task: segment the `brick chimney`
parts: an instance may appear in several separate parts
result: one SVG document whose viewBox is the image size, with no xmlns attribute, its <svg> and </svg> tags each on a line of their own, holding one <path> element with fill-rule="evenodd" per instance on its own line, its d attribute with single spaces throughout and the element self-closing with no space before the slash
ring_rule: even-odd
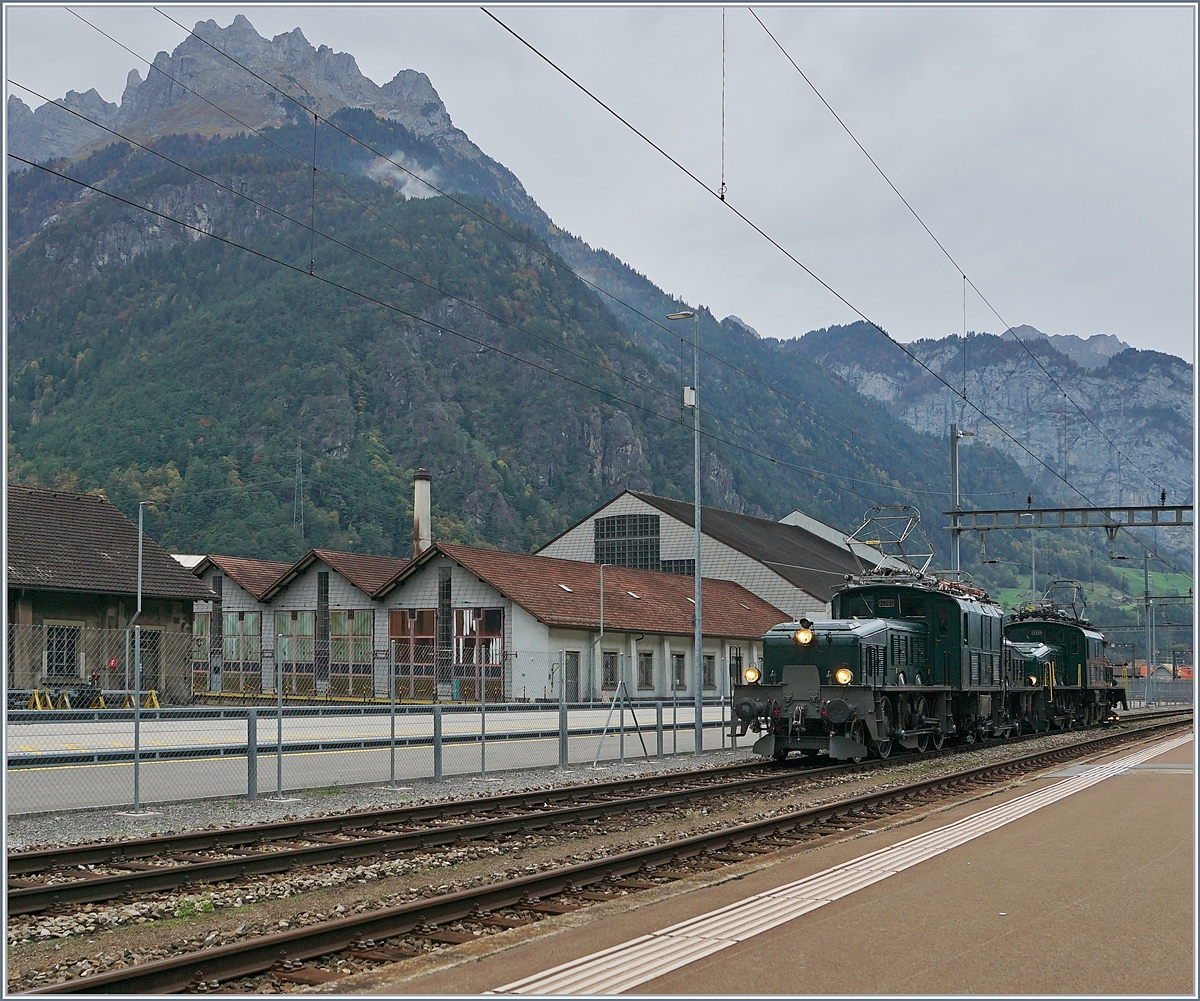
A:
<svg viewBox="0 0 1200 1001">
<path fill-rule="evenodd" d="M 432 477 L 428 470 L 421 468 L 414 475 L 413 558 L 417 557 L 431 546 L 431 511 L 430 486 Z"/>
</svg>

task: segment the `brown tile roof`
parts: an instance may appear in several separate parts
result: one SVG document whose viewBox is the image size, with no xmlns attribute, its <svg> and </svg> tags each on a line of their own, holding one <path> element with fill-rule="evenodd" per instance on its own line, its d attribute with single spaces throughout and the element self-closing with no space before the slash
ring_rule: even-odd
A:
<svg viewBox="0 0 1200 1001">
<path fill-rule="evenodd" d="M 8 490 L 8 529 L 6 552 L 9 588 L 129 595 L 137 594 L 138 526 L 101 496 L 10 484 Z M 147 535 L 143 537 L 143 595 L 187 601 L 213 598 L 212 591 Z"/>
<path fill-rule="evenodd" d="M 438 543 L 389 583 L 394 586 L 440 550 L 549 626 L 592 629 L 599 627 L 600 568 L 596 564 Z M 618 567 L 604 568 L 605 630 L 691 635 L 694 583 L 691 577 Z M 764 635 L 773 626 L 791 617 L 732 581 L 705 578 L 702 582 L 703 626 L 705 635 L 748 639 Z"/>
<path fill-rule="evenodd" d="M 206 556 L 192 571 L 197 577 L 204 577 L 210 569 L 215 568 L 231 579 L 254 597 L 261 601 L 265 593 L 291 568 L 292 564 L 284 562 L 267 561 L 213 554 Z"/>
<path fill-rule="evenodd" d="M 270 599 L 306 570 L 314 562 L 320 560 L 368 595 L 375 596 L 376 592 L 403 570 L 411 561 L 388 557 L 321 549 L 313 549 L 289 568 L 265 590 L 260 600 Z"/>
</svg>

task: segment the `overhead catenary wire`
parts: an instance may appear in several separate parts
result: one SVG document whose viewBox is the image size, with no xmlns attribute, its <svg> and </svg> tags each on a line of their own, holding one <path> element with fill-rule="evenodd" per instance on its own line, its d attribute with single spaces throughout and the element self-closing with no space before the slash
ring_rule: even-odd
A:
<svg viewBox="0 0 1200 1001">
<path fill-rule="evenodd" d="M 470 206 L 456 199 L 420 178 L 403 164 L 388 157 L 378 150 L 342 129 L 328 119 L 324 119 L 325 124 L 409 174 L 461 207 L 537 253 L 553 264 L 557 265 L 588 285 L 670 333 L 674 334 L 657 320 L 645 314 L 572 270 L 560 261 L 547 255 L 539 248 L 503 227 L 499 226 L 495 221 L 483 215 Z M 206 98 L 184 83 L 173 77 L 156 64 L 152 63 L 74 11 L 69 11 L 76 17 L 121 48 L 146 64 L 150 71 L 159 73 L 198 98 L 220 113 L 270 142 L 278 148 L 302 163 L 306 163 L 303 157 L 267 136 L 262 130 L 254 128 L 225 109 Z M 772 385 L 744 370 L 711 351 L 701 348 L 703 353 L 747 378 L 762 385 L 773 393 L 783 398 L 796 403 L 823 419 L 850 432 L 852 442 L 856 437 L 877 445 L 883 444 L 858 430 L 842 423 L 802 401 L 785 393 Z M 329 174 L 322 171 L 322 175 L 341 191 L 360 205 L 374 217 L 402 237 L 407 243 L 482 292 L 489 298 L 496 298 L 485 290 L 430 253 L 418 243 L 414 242 L 372 208 L 339 183 Z M 296 99 L 218 48 L 192 31 L 193 36 L 280 94 L 290 100 L 307 113 L 313 113 L 309 107 Z M 731 420 L 713 413 L 712 417 L 723 423 L 762 437 L 767 440 L 780 445 L 798 454 L 805 454 L 819 457 L 816 453 L 796 447 L 792 444 L 771 439 L 762 433 Z M 1001 495 L 1010 491 L 985 491 L 971 493 L 970 496 L 994 496 Z M 657 391 L 634 379 L 618 374 L 619 377 L 630 384 Z M 127 137 L 122 136 L 106 126 L 93 123 L 126 141 L 133 142 Z M 164 16 L 180 27 L 185 27 L 164 13 Z M 574 354 L 581 358 L 585 358 L 555 343 L 555 346 Z M 473 308 L 480 308 L 469 301 L 459 299 Z M 426 284 L 420 279 L 402 272 L 405 276 Z M 858 482 L 871 483 L 877 482 L 869 479 L 859 479 Z M 921 493 L 938 494 L 942 493 L 937 491 L 916 491 Z M 315 151 L 313 165 L 315 171 Z M 43 96 L 38 94 L 44 100 L 48 100 Z M 150 149 L 149 152 L 158 152 Z"/>
<path fill-rule="evenodd" d="M 674 415 L 663 413 L 559 372 L 554 369 L 469 335 L 321 274 L 310 275 L 304 268 L 162 212 L 148 207 L 52 168 L 9 152 L 8 157 L 18 162 L 71 182 L 133 208 L 238 250 L 251 254 L 295 273 L 301 274 L 370 303 L 464 340 L 613 401 L 674 424 L 679 422 Z M 703 429 L 700 434 L 711 440 L 777 465 L 827 478 L 868 484 L 877 487 L 890 486 L 879 482 L 792 463 Z M 904 492 L 944 495 L 944 491 L 926 491 L 892 486 Z M 850 485 L 846 490 L 859 496 L 864 496 Z"/>
<path fill-rule="evenodd" d="M 667 399 L 673 399 L 670 393 L 625 375 L 608 364 L 598 361 L 503 317 L 485 310 L 477 304 L 458 296 L 353 246 L 338 238 L 310 226 L 310 241 L 315 233 L 331 243 L 389 270 L 405 278 L 478 311 L 496 322 L 509 326 L 600 370 L 602 374 L 616 377 L 637 389 L 645 390 Z M 302 221 L 247 194 L 93 119 L 74 109 L 61 109 L 133 146 L 224 190 L 233 195 L 300 227 L 305 226 Z M 828 467 L 847 469 L 853 468 L 833 461 L 827 457 L 715 413 L 709 413 L 711 418 L 731 428 L 755 435 L 767 442 L 801 455 L 824 461 L 827 467 L 797 467 L 809 471 L 882 487 L 888 485 L 880 481 L 833 472 Z M 47 100 L 43 95 L 10 78 L 9 83 L 43 100 Z M 1006 493 L 1002 492 L 975 492 L 970 496 L 990 496 Z M 942 491 L 925 491 L 913 488 L 909 492 L 942 495 Z M 307 274 L 315 278 L 311 261 Z M 489 342 L 480 350 L 495 349 Z"/>
<path fill-rule="evenodd" d="M 323 239 L 471 308 L 500 323 L 510 326 L 601 370 L 606 375 L 613 375 L 630 385 L 670 399 L 670 394 L 624 375 L 614 369 L 509 320 L 483 309 L 477 304 L 445 291 L 437 286 L 352 246 L 332 235 L 316 230 L 310 218 L 310 246 L 314 234 L 319 232 Z M 224 190 L 233 195 L 300 227 L 304 225 L 301 221 L 249 195 L 85 115 L 80 111 L 58 105 L 65 111 L 131 145 Z M 796 454 L 824 460 L 826 467 L 793 467 L 798 470 L 881 487 L 889 485 L 877 480 L 834 472 L 829 468 L 851 469 L 808 449 L 801 448 L 793 443 L 774 438 L 756 429 L 711 412 L 710 417 L 727 426 L 757 436 L 766 442 L 788 450 Z M 44 101 L 50 100 L 37 91 L 9 78 L 9 83 Z M 370 211 L 370 206 L 350 193 L 332 177 L 322 172 L 340 190 Z M 944 491 L 932 491 L 915 488 L 902 488 L 913 494 L 943 495 Z M 968 496 L 1001 496 L 1012 491 L 977 491 Z M 278 148 L 290 154 L 302 164 L 307 162 L 267 136 L 262 136 Z M 207 102 L 223 114 L 229 114 L 220 106 Z M 309 275 L 313 277 L 313 263 L 310 259 Z M 780 462 L 776 457 L 770 457 L 772 462 Z M 314 157 L 316 143 L 314 135 Z"/>
<path fill-rule="evenodd" d="M 718 191 L 720 196 L 723 201 L 727 190 L 725 178 L 725 121 L 726 99 L 726 10 L 722 6 L 721 17 L 721 126 L 720 185 Z"/>
<path fill-rule="evenodd" d="M 859 307 L 827 282 L 753 220 L 726 199 L 720 198 L 719 193 L 677 159 L 544 53 L 485 7 L 480 7 L 481 11 L 526 48 L 607 112 L 718 201 L 833 296 L 881 334 L 927 373 L 963 399 L 964 406 L 969 406 L 1013 444 L 1091 506 L 1096 503 L 1080 489 L 978 405 L 957 392 L 947 379 L 891 335 Z M 983 301 L 996 312 L 986 298 L 972 285 Z M 1122 528 L 1141 545 L 1146 545 L 1127 529 Z"/>
<path fill-rule="evenodd" d="M 607 289 L 571 268 L 565 261 L 547 254 L 544 250 L 498 222 L 473 208 L 414 172 L 410 168 L 326 118 L 325 123 L 351 140 L 483 221 L 540 256 L 566 271 L 604 296 L 673 337 L 675 333 L 657 318 L 644 312 Z M 855 430 L 802 400 L 738 366 L 721 355 L 701 346 L 701 353 L 742 376 L 764 387 L 782 399 L 808 410 L 821 419 L 851 432 Z M 306 111 L 310 109 L 284 90 L 156 6 L 155 10 L 178 27 L 270 88 Z M 74 11 L 69 12 L 144 62 L 144 58 L 135 53 Z M 865 440 L 882 447 L 884 444 L 864 434 L 859 430 L 857 434 Z M 158 66 L 152 66 L 155 71 L 162 73 Z"/>
<path fill-rule="evenodd" d="M 962 277 L 964 284 L 964 385 L 963 398 L 966 399 L 965 364 L 966 347 L 965 298 L 967 283 L 971 287 L 1001 323 L 1004 329 L 1026 352 L 1063 397 L 1070 402 L 1084 419 L 1117 451 L 1122 451 L 1092 417 L 1076 402 L 1024 340 L 1017 336 L 1012 326 L 998 311 L 970 278 L 884 171 L 808 77 L 776 36 L 765 24 L 754 9 L 746 8 L 768 36 L 912 215 Z M 1164 485 L 1126 457 L 1128 461 L 1161 490 Z"/>
<path fill-rule="evenodd" d="M 306 106 L 284 91 L 279 88 L 233 58 L 200 36 L 191 31 L 181 24 L 160 10 L 159 12 L 165 17 L 173 23 L 187 31 L 200 41 L 225 57 L 277 92 L 295 103 L 306 111 L 314 114 L 314 120 L 316 117 L 315 112 L 313 112 Z M 531 249 L 543 256 L 546 256 L 542 250 L 524 240 L 518 235 L 499 226 L 495 221 L 488 218 L 475 210 L 470 206 L 466 205 L 432 185 L 428 185 L 438 191 L 438 193 L 443 195 L 489 224 L 499 229 L 519 242 L 523 243 Z M 418 176 L 402 164 L 397 163 L 393 160 L 356 137 L 337 126 L 336 123 L 332 123 L 325 119 L 326 124 L 332 127 L 339 132 L 368 149 L 375 154 L 392 163 L 400 169 L 403 170 L 415 178 Z M 786 394 L 774 387 L 760 380 L 736 366 L 730 363 L 711 352 L 706 351 L 705 353 L 734 370 L 751 379 L 762 384 L 784 398 L 793 399 Z M 668 329 L 652 317 L 647 316 L 635 308 L 624 302 L 610 293 L 584 278 L 582 276 L 576 275 L 581 280 L 590 285 L 632 311 L 666 330 Z M 867 483 L 878 486 L 882 485 L 878 481 L 863 478 L 851 477 L 847 477 L 841 474 L 831 473 L 825 470 L 812 469 L 808 467 L 794 467 L 796 468 L 811 472 L 817 472 L 826 475 L 833 476 L 834 478 L 852 480 L 856 482 Z M 75 16 L 85 23 L 92 27 L 107 38 L 109 39 L 126 51 L 145 62 L 146 60 L 118 41 L 106 32 L 89 22 L 74 11 L 69 11 Z M 234 116 L 197 93 L 190 88 L 186 88 L 186 85 L 180 84 L 196 96 L 210 105 L 222 113 L 255 132 L 262 135 L 261 131 L 256 129 L 241 122 Z M 850 431 L 853 435 L 857 435 L 869 441 L 874 441 L 855 429 L 829 418 L 817 411 L 812 407 L 802 403 L 806 407 L 826 419 Z M 739 425 L 735 422 L 732 422 L 725 418 L 721 418 L 714 414 L 712 416 L 726 424 L 766 438 L 766 436 L 754 429 Z M 743 446 L 737 445 L 734 446 L 769 459 L 773 462 L 779 463 L 781 461 L 772 456 L 766 456 L 748 449 Z M 916 493 L 926 493 L 934 495 L 941 495 L 945 491 L 922 491 L 911 488 L 900 488 Z M 802 452 L 804 450 L 798 450 L 793 446 L 788 443 L 778 442 L 773 442 L 789 449 L 789 450 Z M 173 79 L 158 67 L 151 64 L 153 70 L 161 73 L 169 79 Z M 303 158 L 296 155 L 293 151 L 287 150 L 289 154 L 295 156 L 303 162 Z M 408 241 L 412 245 L 418 249 L 423 249 L 419 245 Z M 638 385 L 642 388 L 651 388 L 638 383 L 634 382 L 634 384 Z M 475 308 L 479 308 L 475 304 L 467 303 Z M 575 275 L 568 267 L 564 269 Z M 994 492 L 980 492 L 981 495 Z M 283 149 L 285 148 L 276 143 L 279 148 Z M 315 172 L 316 168 L 315 162 L 313 165 Z M 552 261 L 556 260 L 552 258 L 546 258 Z M 877 325 L 872 323 L 875 326 L 882 331 Z M 783 463 L 787 466 L 792 464 Z M 726 440 L 717 438 L 717 440 Z M 346 191 L 343 187 L 341 190 Z M 768 441 L 773 440 L 768 438 Z M 354 248 L 347 248 L 352 250 Z M 562 262 L 555 262 L 561 264 Z"/>
<path fill-rule="evenodd" d="M 855 312 L 866 322 L 877 329 L 885 337 L 911 358 L 915 362 L 953 391 L 945 379 L 935 372 L 918 357 L 911 352 L 902 344 L 896 341 L 878 324 L 873 321 L 808 268 L 804 264 L 747 217 L 726 202 L 727 206 L 731 208 L 740 218 L 754 229 L 832 294 Z M 700 184 L 711 194 L 717 194 L 712 189 L 650 139 L 634 127 L 622 117 L 563 70 L 519 35 L 484 8 L 480 9 L 562 75 L 608 111 L 671 162 L 685 172 L 696 182 Z M 538 254 L 552 261 L 556 259 L 547 257 L 541 249 L 529 243 L 517 234 L 513 233 L 470 207 L 432 185 L 424 179 L 419 177 L 404 165 L 395 161 L 378 150 L 349 133 L 334 124 L 335 129 L 416 179 L 421 181 L 431 188 L 478 217 L 486 223 L 499 229 L 515 240 L 522 243 Z M 156 6 L 156 11 L 201 42 L 226 58 L 286 98 L 304 109 L 309 110 L 295 98 L 258 74 L 204 38 L 171 17 Z M 1056 470 L 1038 456 L 1032 452 L 1010 432 L 979 407 L 972 403 L 971 407 L 1032 458 L 1046 469 L 1054 476 L 1087 501 L 1092 504 L 1090 499 Z M 748 373 L 712 352 L 703 349 L 705 354 L 745 376 L 763 385 L 774 393 L 784 398 L 790 399 L 809 409 L 835 424 L 853 432 L 854 430 L 841 423 L 826 417 L 814 408 L 783 393 L 775 387 Z M 669 330 L 663 324 L 653 317 L 648 316 L 629 304 L 624 302 L 611 293 L 580 275 L 576 274 L 579 279 L 638 315 L 664 330 Z M 91 23 L 71 11 L 77 17 L 85 23 Z M 111 39 L 112 38 L 100 29 L 95 29 Z M 1129 533 L 1140 544 L 1144 545 L 1136 537 Z M 975 289 L 978 294 L 987 302 L 985 297 Z M 1120 450 L 1118 449 L 1118 463 L 1121 457 Z M 117 42 L 117 44 L 129 51 L 126 47 Z M 568 269 L 561 262 L 556 262 Z M 964 399 L 964 405 L 968 402 Z"/>
<path fill-rule="evenodd" d="M 762 453 L 753 452 L 753 450 L 746 449 L 742 446 L 738 445 L 735 443 L 728 443 L 735 447 L 740 448 L 744 451 L 750 452 L 752 454 L 758 455 L 761 457 L 769 459 L 770 461 L 778 463 L 779 461 L 775 457 L 763 455 Z M 317 170 L 315 162 L 315 146 L 316 134 L 315 136 L 317 122 L 314 114 L 314 159 L 313 163 L 314 179 L 314 186 L 315 184 L 315 174 Z M 900 488 L 906 490 L 909 492 L 930 493 L 932 494 L 941 493 L 945 492 L 933 491 L 915 491 L 910 488 Z M 858 482 L 871 483 L 877 486 L 880 485 L 876 481 L 870 480 L 858 480 Z M 826 474 L 831 475 L 835 478 L 845 478 L 840 476 L 837 474 Z M 788 463 L 780 463 L 786 466 L 786 465 L 792 465 Z M 72 178 L 65 178 L 69 180 L 75 180 Z M 853 433 L 855 429 L 849 429 Z M 717 436 L 709 436 L 714 438 Z M 665 416 L 660 414 L 660 417 Z M 794 467 L 797 468 L 804 468 L 802 467 Z M 140 208 L 142 206 L 135 206 Z M 419 245 L 414 244 L 415 247 Z M 637 313 L 639 311 L 633 310 Z M 644 316 L 646 314 L 639 314 Z M 647 317 L 647 319 L 653 319 L 648 317 Z M 754 429 L 747 429 L 752 431 Z M 241 248 L 244 249 L 250 249 L 248 248 Z M 638 408 L 641 409 L 647 409 L 645 408 Z M 39 166 L 38 164 L 33 166 Z M 65 176 L 64 174 L 59 176 Z M 314 229 L 316 227 L 310 227 Z M 204 234 L 207 235 L 212 235 L 210 234 Z M 730 366 L 732 367 L 737 368 L 734 366 Z M 770 388 L 774 389 L 773 387 L 769 387 Z M 630 402 L 628 401 L 622 401 L 625 402 Z M 724 440 L 722 439 L 716 439 L 719 440 Z M 819 472 L 825 472 L 823 471 L 818 471 Z M 354 291 L 353 289 L 349 291 Z M 591 386 L 587 388 L 592 388 Z M 343 130 L 338 130 L 341 131 Z M 353 138 L 355 137 L 350 137 Z M 352 249 L 354 248 L 349 248 Z M 619 301 L 621 300 L 616 300 Z M 756 433 L 758 432 L 753 432 Z"/>
</svg>

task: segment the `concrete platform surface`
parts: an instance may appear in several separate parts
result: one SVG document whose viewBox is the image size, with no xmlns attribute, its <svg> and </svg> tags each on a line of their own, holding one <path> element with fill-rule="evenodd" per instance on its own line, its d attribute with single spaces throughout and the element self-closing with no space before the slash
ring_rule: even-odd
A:
<svg viewBox="0 0 1200 1001">
<path fill-rule="evenodd" d="M 654 994 L 1193 994 L 1194 804 L 1192 771 L 1194 741 L 1148 760 L 1143 767 L 1105 780 L 987 834 L 788 922 L 638 986 L 634 992 Z M 769 856 L 546 921 L 482 941 L 330 984 L 335 993 L 479 994 L 712 911 L 979 812 L 1063 779 L 1050 770 L 1037 780 L 935 812 L 911 824 L 825 840 L 813 849 Z"/>
</svg>

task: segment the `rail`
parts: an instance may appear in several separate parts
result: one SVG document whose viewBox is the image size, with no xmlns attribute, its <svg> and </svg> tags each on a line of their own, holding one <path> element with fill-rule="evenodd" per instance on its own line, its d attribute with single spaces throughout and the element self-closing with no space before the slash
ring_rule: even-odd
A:
<svg viewBox="0 0 1200 1001">
<path fill-rule="evenodd" d="M 365 940 L 381 940 L 415 931 L 425 934 L 439 926 L 507 908 L 528 907 L 546 896 L 579 894 L 589 887 L 615 881 L 635 890 L 663 884 L 625 877 L 641 875 L 671 880 L 681 875 L 674 871 L 662 872 L 654 867 L 680 865 L 698 857 L 723 862 L 746 861 L 743 857 L 721 854 L 723 850 L 772 851 L 772 840 L 806 830 L 829 820 L 912 799 L 937 790 L 952 790 L 1098 752 L 1116 743 L 1143 739 L 1155 732 L 1191 724 L 1190 719 L 1175 719 L 1032 753 L 717 831 L 701 834 L 543 872 L 476 887 L 230 944 L 32 989 L 26 994 L 109 993 L 175 993 L 198 983 L 214 990 L 221 982 L 267 971 L 284 959 L 290 964 L 361 946 Z"/>
</svg>

